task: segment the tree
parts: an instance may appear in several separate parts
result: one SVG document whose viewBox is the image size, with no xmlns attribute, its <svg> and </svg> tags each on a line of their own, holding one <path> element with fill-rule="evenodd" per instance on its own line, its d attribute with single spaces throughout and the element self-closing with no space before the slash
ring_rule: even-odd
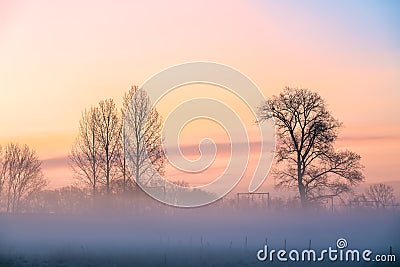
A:
<svg viewBox="0 0 400 267">
<path fill-rule="evenodd" d="M 107 194 L 109 194 L 112 180 L 117 175 L 118 163 L 118 159 L 120 156 L 121 130 L 122 124 L 114 102 L 112 99 L 100 101 L 98 107 L 93 107 L 89 110 L 83 113 L 80 123 L 78 137 L 72 149 L 70 156 L 72 167 L 79 179 L 91 187 L 94 197 L 98 189 L 100 183 L 105 184 Z"/>
<path fill-rule="evenodd" d="M 99 117 L 99 113 L 98 108 L 92 107 L 92 108 L 83 112 L 79 125 L 79 133 L 69 157 L 71 162 L 71 167 L 79 179 L 91 187 L 93 196 L 95 198 L 100 177 L 101 166 L 100 155 L 100 147 L 101 145 L 98 138 L 97 121 Z"/>
<path fill-rule="evenodd" d="M 278 164 L 277 173 L 278 186 L 297 188 L 303 208 L 312 203 L 318 202 L 324 198 L 336 196 L 350 191 L 351 187 L 364 180 L 359 155 L 348 150 L 340 151 L 335 150 L 333 145 L 337 137 L 337 132 L 342 124 L 327 110 L 325 102 L 320 95 L 307 89 L 299 89 L 286 87 L 282 93 L 267 100 L 260 108 L 260 121 L 274 118 L 277 138 L 276 160 Z"/>
<path fill-rule="evenodd" d="M 117 193 L 121 187 L 123 192 L 133 188 L 135 183 L 146 180 L 145 185 L 150 185 L 154 172 L 149 171 L 153 169 L 162 174 L 164 170 L 164 164 L 165 158 L 162 147 L 161 129 L 162 123 L 161 118 L 156 110 L 151 108 L 149 99 L 145 91 L 135 86 L 125 95 L 120 115 L 113 100 L 100 101 L 99 106 L 84 112 L 80 122 L 79 133 L 70 155 L 71 166 L 79 179 L 91 187 L 94 197 L 99 189 L 99 185 L 104 184 L 107 194 L 111 193 L 112 185 Z M 126 160 L 129 153 L 134 164 L 128 168 Z M 129 122 L 129 128 L 123 127 L 123 122 Z"/>
<path fill-rule="evenodd" d="M 120 119 L 114 101 L 111 99 L 109 99 L 104 101 L 100 101 L 98 111 L 98 118 L 96 121 L 97 140 L 98 140 L 100 151 L 99 155 L 102 169 L 104 174 L 103 176 L 107 194 L 111 193 L 110 192 L 110 183 L 117 172 L 119 159 L 120 155 L 121 133 L 121 126 L 122 124 Z"/>
<path fill-rule="evenodd" d="M 393 205 L 395 202 L 394 188 L 388 185 L 381 183 L 379 184 L 375 184 L 370 186 L 367 191 L 366 194 L 368 200 L 373 201 L 375 205 L 377 208 L 381 207 L 385 208 L 384 207 L 389 205 Z"/>
<path fill-rule="evenodd" d="M 125 155 L 127 154 L 125 142 L 127 140 L 126 127 L 122 126 L 121 136 L 122 140 L 120 149 L 121 153 L 120 158 L 119 165 L 122 178 L 121 182 L 122 184 L 122 189 L 124 193 L 129 189 L 133 189 L 135 184 L 133 180 L 132 179 L 132 173 L 128 171 L 126 157 Z M 131 103 L 133 96 L 138 88 L 137 86 L 132 86 L 130 90 L 126 93 L 124 94 L 123 101 L 123 106 L 121 110 L 122 118 L 124 120 L 126 114 L 128 109 L 131 104 Z"/>
<path fill-rule="evenodd" d="M 31 195 L 43 189 L 47 185 L 47 181 L 45 179 L 41 170 L 41 163 L 35 151 L 30 149 L 27 145 L 22 145 L 11 143 L 6 146 L 2 162 L 2 175 L 4 180 L 6 192 L 6 208 L 7 212 L 18 212 L 22 201 Z"/>
<path fill-rule="evenodd" d="M 152 107 L 148 96 L 145 90 L 134 86 L 125 98 L 124 123 L 124 128 L 123 132 L 124 140 L 123 144 L 125 153 L 124 156 L 131 164 L 127 166 L 129 173 L 132 173 L 136 184 L 140 183 L 145 186 L 150 186 L 156 171 L 163 175 L 165 163 L 165 157 L 162 146 L 162 138 L 161 134 L 162 124 L 162 120 L 156 109 Z"/>
</svg>

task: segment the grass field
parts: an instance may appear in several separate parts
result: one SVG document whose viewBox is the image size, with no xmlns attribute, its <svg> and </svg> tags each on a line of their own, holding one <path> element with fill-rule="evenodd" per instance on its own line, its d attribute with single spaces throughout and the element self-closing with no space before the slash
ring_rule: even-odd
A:
<svg viewBox="0 0 400 267">
<path fill-rule="evenodd" d="M 372 262 L 360 262 L 348 263 L 327 261 L 323 262 L 259 262 L 255 254 L 266 244 L 272 249 L 313 249 L 317 251 L 335 245 L 338 238 L 345 238 L 348 242 L 348 249 L 370 249 L 375 253 L 388 254 L 390 250 L 400 259 L 400 217 L 398 213 L 379 212 L 373 213 L 354 213 L 333 214 L 325 213 L 303 214 L 289 214 L 254 211 L 225 211 L 196 209 L 190 210 L 178 209 L 172 214 L 163 214 L 162 212 L 122 214 L 111 213 L 76 215 L 36 214 L 0 215 L 0 266 L 220 266 L 314 266 L 376 266 Z M 376 263 L 377 266 L 398 266 L 399 261 L 393 263 Z"/>
</svg>

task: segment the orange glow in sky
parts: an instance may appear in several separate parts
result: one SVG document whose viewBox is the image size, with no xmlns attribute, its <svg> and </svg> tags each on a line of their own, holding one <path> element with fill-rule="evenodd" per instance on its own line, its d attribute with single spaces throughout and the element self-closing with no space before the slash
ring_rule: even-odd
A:
<svg viewBox="0 0 400 267">
<path fill-rule="evenodd" d="M 0 142 L 3 145 L 10 141 L 26 143 L 36 150 L 43 161 L 44 174 L 50 179 L 50 188 L 71 184 L 72 173 L 67 163 L 67 157 L 78 130 L 78 124 L 82 111 L 106 98 L 113 98 L 120 107 L 123 95 L 133 84 L 141 84 L 148 78 L 164 68 L 184 62 L 200 60 L 217 62 L 234 67 L 252 79 L 267 97 L 277 93 L 285 86 L 304 87 L 317 91 L 323 96 L 335 117 L 344 122 L 338 147 L 351 149 L 362 155 L 367 182 L 399 180 L 400 166 L 400 104 L 400 61 L 399 4 L 395 2 L 347 1 L 224 1 L 122 1 L 117 4 L 112 1 L 21 1 L 1 0 L 0 6 Z M 206 87 L 183 90 L 159 105 L 160 113 L 165 113 L 182 99 L 198 94 L 212 94 L 229 102 L 251 124 L 251 115 L 231 96 Z M 203 134 L 213 135 L 221 142 L 226 142 L 223 131 L 215 126 L 206 127 L 208 132 L 200 131 L 199 121 L 184 131 L 181 142 L 195 145 Z"/>
</svg>

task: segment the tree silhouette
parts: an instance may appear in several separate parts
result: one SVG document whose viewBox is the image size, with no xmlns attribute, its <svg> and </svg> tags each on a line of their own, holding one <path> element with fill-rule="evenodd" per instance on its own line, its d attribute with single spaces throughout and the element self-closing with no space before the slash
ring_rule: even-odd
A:
<svg viewBox="0 0 400 267">
<path fill-rule="evenodd" d="M 101 165 L 101 157 L 100 147 L 101 145 L 98 138 L 97 121 L 99 117 L 99 113 L 98 108 L 93 107 L 88 110 L 86 110 L 82 113 L 82 117 L 79 124 L 79 134 L 72 148 L 69 158 L 71 162 L 71 166 L 78 179 L 91 187 L 93 196 L 95 197 L 100 179 Z"/>
<path fill-rule="evenodd" d="M 24 199 L 28 198 L 32 194 L 41 190 L 48 184 L 44 177 L 41 170 L 41 163 L 35 151 L 30 149 L 27 145 L 22 145 L 11 143 L 6 146 L 1 162 L 2 172 L 1 170 L 2 179 L 6 195 L 6 208 L 7 212 L 16 212 L 20 210 L 20 205 Z"/>
<path fill-rule="evenodd" d="M 393 187 L 390 186 L 382 183 L 378 184 L 375 184 L 370 186 L 366 192 L 366 197 L 367 195 L 368 200 L 373 201 L 374 205 L 378 208 L 381 207 L 385 208 L 384 207 L 388 205 L 393 205 L 395 202 L 396 197 L 395 199 L 394 191 Z"/>
<path fill-rule="evenodd" d="M 133 189 L 135 185 L 134 179 L 132 179 L 132 173 L 128 171 L 126 157 L 125 155 L 127 154 L 125 142 L 127 140 L 126 127 L 122 127 L 121 136 L 122 140 L 120 149 L 121 153 L 120 158 L 119 156 L 120 161 L 119 163 L 122 180 L 121 178 L 122 188 L 123 192 L 129 191 L 127 190 L 129 189 Z M 127 112 L 128 108 L 131 104 L 131 103 L 133 96 L 138 88 L 137 86 L 132 86 L 130 90 L 124 94 L 123 101 L 123 106 L 121 110 L 122 118 L 123 119 L 124 119 Z"/>
<path fill-rule="evenodd" d="M 342 151 L 336 151 L 333 146 L 337 136 L 337 131 L 341 127 L 341 123 L 333 117 L 326 107 L 324 100 L 318 94 L 307 89 L 299 89 L 286 87 L 279 95 L 271 97 L 260 108 L 260 122 L 267 119 L 273 118 L 276 126 L 277 142 L 276 160 L 278 164 L 276 170 L 278 186 L 289 187 L 296 187 L 299 193 L 302 206 L 306 207 L 311 203 L 317 202 L 327 197 L 337 196 L 349 190 L 364 179 L 359 155 L 348 150 Z"/>
<path fill-rule="evenodd" d="M 117 110 L 114 101 L 111 99 L 109 99 L 104 101 L 100 101 L 98 111 L 98 118 L 96 121 L 96 127 L 97 133 L 96 135 L 98 140 L 100 151 L 99 155 L 100 155 L 101 168 L 103 172 L 104 182 L 106 186 L 106 191 L 108 195 L 110 192 L 110 184 L 112 179 L 117 175 L 119 158 L 120 154 L 121 133 L 121 129 L 122 123 Z"/>
<path fill-rule="evenodd" d="M 124 95 L 123 107 L 119 113 L 113 100 L 100 101 L 99 105 L 83 112 L 80 122 L 79 133 L 71 152 L 70 157 L 71 165 L 78 178 L 92 188 L 93 197 L 104 184 L 106 193 L 125 191 L 135 189 L 135 183 L 146 180 L 145 185 L 151 185 L 154 170 L 162 174 L 164 170 L 165 158 L 162 147 L 161 129 L 162 123 L 161 118 L 155 109 L 151 109 L 149 100 L 146 92 L 134 85 L 129 92 Z M 134 164 L 127 166 L 127 156 L 130 156 Z M 129 122 L 129 129 L 123 127 L 123 122 Z"/>
<path fill-rule="evenodd" d="M 144 89 L 133 86 L 128 96 L 130 99 L 125 99 L 124 126 L 124 146 L 125 156 L 131 164 L 127 165 L 129 173 L 133 175 L 136 184 L 140 183 L 144 186 L 152 185 L 152 179 L 157 172 L 163 175 L 165 163 L 165 156 L 163 152 L 161 131 L 162 127 L 162 120 L 156 109 L 152 108 L 148 95 Z"/>
</svg>

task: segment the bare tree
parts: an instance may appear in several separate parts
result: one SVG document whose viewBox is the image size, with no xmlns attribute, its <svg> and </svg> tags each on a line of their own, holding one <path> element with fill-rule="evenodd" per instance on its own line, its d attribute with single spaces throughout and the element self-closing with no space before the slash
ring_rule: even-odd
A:
<svg viewBox="0 0 400 267">
<path fill-rule="evenodd" d="M 366 197 L 367 195 L 368 200 L 373 201 L 373 202 L 377 208 L 381 207 L 385 208 L 384 207 L 389 205 L 393 205 L 395 202 L 394 188 L 388 185 L 381 183 L 379 184 L 375 184 L 370 186 L 366 192 Z"/>
<path fill-rule="evenodd" d="M 80 180 L 91 186 L 94 196 L 99 188 L 99 184 L 104 184 L 108 195 L 110 193 L 113 185 L 116 193 L 121 187 L 123 192 L 134 188 L 135 183 L 146 180 L 145 185 L 151 185 L 153 174 L 150 170 L 154 170 L 163 174 L 165 157 L 161 145 L 161 118 L 155 109 L 151 109 L 150 103 L 146 92 L 134 86 L 129 92 L 125 94 L 121 113 L 120 115 L 112 99 L 99 102 L 99 106 L 84 112 L 80 123 L 79 134 L 70 154 L 71 165 Z M 128 168 L 126 160 L 128 154 L 132 157 L 134 164 Z M 124 119 L 129 122 L 130 128 L 122 127 Z"/>
<path fill-rule="evenodd" d="M 260 107 L 260 122 L 273 118 L 276 126 L 277 142 L 276 160 L 278 165 L 276 173 L 279 186 L 297 188 L 303 208 L 312 202 L 319 202 L 322 198 L 337 196 L 345 192 L 349 192 L 351 187 L 363 181 L 362 167 L 359 154 L 349 151 L 336 151 L 333 146 L 337 136 L 337 132 L 342 124 L 332 116 L 326 107 L 325 101 L 318 94 L 307 89 L 296 89 L 286 87 L 282 93 L 267 100 L 265 104 Z"/>
<path fill-rule="evenodd" d="M 95 197 L 100 179 L 101 166 L 100 155 L 100 147 L 101 145 L 98 138 L 97 121 L 99 117 L 99 113 L 98 108 L 92 107 L 92 108 L 82 113 L 82 117 L 79 126 L 79 134 L 71 151 L 70 158 L 72 168 L 79 180 L 90 186 L 92 190 L 93 197 Z"/>
<path fill-rule="evenodd" d="M 162 138 L 161 134 L 162 124 L 162 120 L 155 108 L 152 108 L 149 98 L 145 90 L 137 87 L 133 87 L 126 97 L 130 97 L 130 99 L 125 99 L 124 124 L 124 145 L 125 157 L 129 157 L 131 164 L 128 169 L 132 173 L 136 183 L 140 183 L 145 186 L 150 186 L 155 173 L 153 170 L 163 175 L 165 163 L 165 156 L 162 147 Z"/>
<path fill-rule="evenodd" d="M 106 191 L 108 195 L 110 192 L 110 184 L 113 179 L 117 174 L 120 154 L 121 132 L 121 127 L 122 123 L 120 119 L 119 115 L 114 102 L 112 99 L 109 99 L 104 101 L 100 101 L 98 111 L 98 118 L 96 121 L 97 137 L 100 149 L 101 149 L 99 154 L 103 173 L 104 181 L 106 187 Z"/>
<path fill-rule="evenodd" d="M 121 134 L 121 138 L 122 140 L 120 150 L 121 151 L 119 159 L 120 159 L 119 163 L 122 180 L 121 178 L 122 189 L 124 193 L 125 192 L 129 190 L 127 189 L 133 189 L 135 184 L 132 178 L 132 173 L 128 171 L 126 157 L 126 152 L 127 154 L 125 142 L 127 140 L 126 127 L 122 127 Z M 123 98 L 123 106 L 121 110 L 122 118 L 123 121 L 126 115 L 129 105 L 130 107 L 131 103 L 133 96 L 138 88 L 137 86 L 132 86 L 130 90 L 126 93 L 125 94 Z"/>
<path fill-rule="evenodd" d="M 3 169 L 2 174 L 4 178 L 6 193 L 6 208 L 7 212 L 16 212 L 19 210 L 21 202 L 30 195 L 43 189 L 48 184 L 44 177 L 41 170 L 41 162 L 38 158 L 37 154 L 26 145 L 22 145 L 11 143 L 6 146 L 2 163 L 2 167 Z"/>
</svg>

